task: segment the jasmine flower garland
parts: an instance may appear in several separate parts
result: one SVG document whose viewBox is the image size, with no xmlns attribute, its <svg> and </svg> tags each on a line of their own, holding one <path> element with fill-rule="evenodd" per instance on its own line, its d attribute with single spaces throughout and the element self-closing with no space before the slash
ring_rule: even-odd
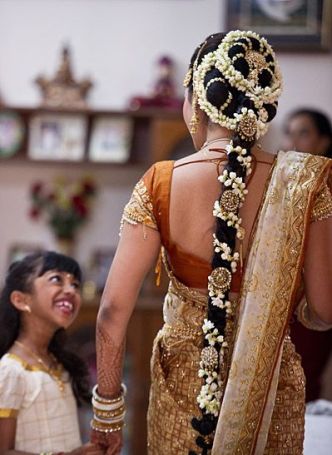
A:
<svg viewBox="0 0 332 455">
<path fill-rule="evenodd" d="M 214 417 L 218 416 L 220 410 L 222 395 L 222 384 L 220 371 L 228 345 L 224 332 L 220 333 L 212 321 L 205 319 L 202 328 L 206 344 L 201 353 L 201 358 L 198 376 L 205 380 L 197 397 L 198 404 L 205 414 L 210 414 Z M 239 252 L 232 252 L 232 247 L 225 242 L 220 242 L 214 233 L 213 238 L 214 251 L 221 256 L 222 260 L 228 262 L 230 271 L 224 267 L 215 268 L 208 278 L 208 290 L 212 305 L 222 312 L 226 319 L 233 313 L 232 305 L 227 296 L 231 286 L 232 273 L 236 272 L 240 256 Z M 248 192 L 242 177 L 238 177 L 235 172 L 224 171 L 218 179 L 226 189 L 219 200 L 214 203 L 213 215 L 222 219 L 235 229 L 237 237 L 241 229 L 241 218 L 235 213 L 243 203 Z M 251 172 L 251 160 L 246 149 L 239 146 L 234 146 L 232 141 L 227 148 L 227 154 L 237 153 L 237 159 L 245 169 L 247 174 Z M 231 192 L 227 198 L 223 197 L 227 192 Z M 230 212 L 229 207 L 236 210 Z"/>
</svg>

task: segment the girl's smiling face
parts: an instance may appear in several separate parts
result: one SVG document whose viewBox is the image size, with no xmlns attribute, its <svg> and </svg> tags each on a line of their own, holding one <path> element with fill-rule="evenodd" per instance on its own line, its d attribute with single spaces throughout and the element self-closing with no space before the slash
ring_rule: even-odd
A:
<svg viewBox="0 0 332 455">
<path fill-rule="evenodd" d="M 31 311 L 31 316 L 38 319 L 51 326 L 56 330 L 59 328 L 68 328 L 76 318 L 81 305 L 81 297 L 80 282 L 71 274 L 67 272 L 55 270 L 49 270 L 42 275 L 34 279 L 31 293 L 29 293 L 29 304 Z"/>
</svg>

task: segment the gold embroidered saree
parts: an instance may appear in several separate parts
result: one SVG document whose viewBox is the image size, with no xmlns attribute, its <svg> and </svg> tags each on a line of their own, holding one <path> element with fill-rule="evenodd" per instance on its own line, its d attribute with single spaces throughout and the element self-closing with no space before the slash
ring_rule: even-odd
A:
<svg viewBox="0 0 332 455">
<path fill-rule="evenodd" d="M 298 303 L 298 291 L 300 286 L 306 236 L 310 221 L 332 216 L 332 198 L 326 183 L 330 170 L 330 160 L 311 155 L 279 152 L 258 218 L 251 248 L 248 254 L 246 269 L 238 301 L 238 313 L 229 321 L 226 331 L 231 347 L 227 365 L 228 375 L 211 455 L 223 455 L 302 454 L 304 433 L 304 395 L 305 382 L 300 360 L 288 335 L 288 323 Z M 191 418 L 201 416 L 196 399 L 202 384 L 198 372 L 203 339 L 201 327 L 206 314 L 207 297 L 197 290 L 184 284 L 175 273 L 169 269 L 170 286 L 164 301 L 164 325 L 155 339 L 151 364 L 152 381 L 148 417 L 148 455 L 181 455 L 199 451 L 195 441 L 198 435 L 191 426 Z M 166 251 L 165 264 L 170 253 L 165 237 L 160 197 L 164 195 L 158 174 L 170 168 L 170 163 L 160 164 L 140 182 L 124 212 L 124 221 L 137 223 L 139 212 L 150 227 L 160 230 L 162 241 Z M 160 196 L 156 202 L 156 192 Z"/>
</svg>

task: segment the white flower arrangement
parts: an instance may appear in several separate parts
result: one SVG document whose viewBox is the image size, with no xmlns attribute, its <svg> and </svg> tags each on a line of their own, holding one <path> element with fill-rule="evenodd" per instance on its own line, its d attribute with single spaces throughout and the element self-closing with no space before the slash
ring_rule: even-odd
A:
<svg viewBox="0 0 332 455">
<path fill-rule="evenodd" d="M 254 32 L 237 30 L 228 33 L 221 42 L 216 51 L 211 52 L 205 55 L 199 65 L 195 62 L 193 74 L 193 90 L 197 97 L 198 105 L 207 115 L 211 121 L 234 131 L 242 117 L 242 113 L 240 114 L 235 113 L 232 117 L 225 115 L 224 111 L 232 100 L 232 96 L 228 96 L 225 102 L 219 109 L 210 103 L 207 98 L 207 89 L 210 84 L 216 81 L 226 81 L 233 87 L 243 92 L 247 97 L 253 101 L 258 112 L 257 119 L 257 127 L 256 138 L 263 136 L 266 132 L 268 128 L 268 114 L 263 104 L 271 104 L 277 101 L 282 91 L 282 78 L 279 66 L 272 48 L 265 39 Z M 252 79 L 245 78 L 234 66 L 234 57 L 229 57 L 228 53 L 232 46 L 241 38 L 249 38 L 251 37 L 257 39 L 260 43 L 260 47 L 261 55 L 272 54 L 272 62 L 266 62 L 267 68 L 272 75 L 272 86 L 262 87 Z M 204 83 L 206 74 L 213 68 L 217 68 L 224 77 L 218 77 L 211 79 L 206 87 Z M 269 67 L 270 63 L 274 65 L 274 72 Z M 246 53 L 241 54 L 245 59 Z M 263 48 L 267 50 L 262 54 Z"/>
<path fill-rule="evenodd" d="M 207 366 L 205 361 L 201 360 L 198 375 L 204 382 L 197 397 L 197 401 L 200 408 L 206 413 L 217 417 L 220 411 L 222 395 L 221 388 L 222 383 L 218 372 L 223 363 L 228 344 L 224 334 L 221 334 L 213 322 L 208 319 L 204 319 L 202 330 L 206 341 L 209 347 L 203 348 L 202 352 L 207 349 L 217 352 L 219 361 L 216 367 L 212 361 L 213 370 L 211 370 L 211 365 Z M 224 170 L 218 179 L 227 189 L 231 189 L 232 193 L 243 203 L 248 192 L 244 180 L 235 173 Z M 225 312 L 228 318 L 232 313 L 232 303 L 227 298 L 227 293 L 222 292 L 216 286 L 212 274 L 208 278 L 208 292 L 212 305 Z M 238 263 L 240 262 L 240 254 L 237 252 L 232 252 L 232 248 L 225 242 L 221 242 L 214 233 L 213 238 L 214 252 L 220 255 L 222 260 L 227 261 L 233 274 L 236 272 Z M 213 215 L 222 219 L 226 222 L 228 226 L 233 226 L 236 230 L 236 236 L 242 239 L 241 230 L 244 230 L 240 227 L 242 221 L 238 214 L 231 211 L 227 211 L 221 207 L 220 201 L 216 200 L 214 206 L 213 211 Z M 234 147 L 233 141 L 226 148 L 228 154 L 236 152 L 238 156 L 237 159 L 248 174 L 251 170 L 251 160 L 247 150 L 239 146 Z"/>
<path fill-rule="evenodd" d="M 238 252 L 231 254 L 231 248 L 224 242 L 220 242 L 217 238 L 215 234 L 213 234 L 213 239 L 214 251 L 217 253 L 221 253 L 220 255 L 223 260 L 230 262 L 232 273 L 235 273 L 237 269 L 237 264 L 240 260 L 240 256 Z"/>
</svg>

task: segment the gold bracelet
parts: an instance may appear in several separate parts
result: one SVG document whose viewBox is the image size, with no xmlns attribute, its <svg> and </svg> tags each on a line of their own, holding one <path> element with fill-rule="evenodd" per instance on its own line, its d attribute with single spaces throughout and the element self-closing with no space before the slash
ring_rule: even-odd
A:
<svg viewBox="0 0 332 455">
<path fill-rule="evenodd" d="M 116 417 L 124 413 L 125 409 L 125 406 L 121 406 L 121 407 L 113 411 L 105 411 L 98 409 L 94 407 L 93 410 L 95 415 L 102 418 Z"/>
<path fill-rule="evenodd" d="M 93 417 L 93 422 L 98 426 L 102 428 L 107 428 L 120 425 L 123 425 L 124 421 L 124 415 L 123 417 L 118 419 L 115 421 L 109 421 L 105 420 L 105 421 L 98 419 L 95 417 Z"/>
<path fill-rule="evenodd" d="M 117 424 L 108 424 L 103 425 L 93 419 L 90 424 L 91 428 L 96 431 L 107 433 L 111 433 L 113 432 L 122 430 L 123 426 L 124 426 L 124 422 Z"/>
<path fill-rule="evenodd" d="M 102 404 L 114 404 L 122 400 L 125 395 L 127 390 L 125 385 L 122 382 L 121 386 L 121 390 L 120 395 L 114 398 L 105 398 L 99 395 L 98 392 L 98 387 L 97 383 L 93 388 L 92 393 L 94 399 Z"/>
</svg>

